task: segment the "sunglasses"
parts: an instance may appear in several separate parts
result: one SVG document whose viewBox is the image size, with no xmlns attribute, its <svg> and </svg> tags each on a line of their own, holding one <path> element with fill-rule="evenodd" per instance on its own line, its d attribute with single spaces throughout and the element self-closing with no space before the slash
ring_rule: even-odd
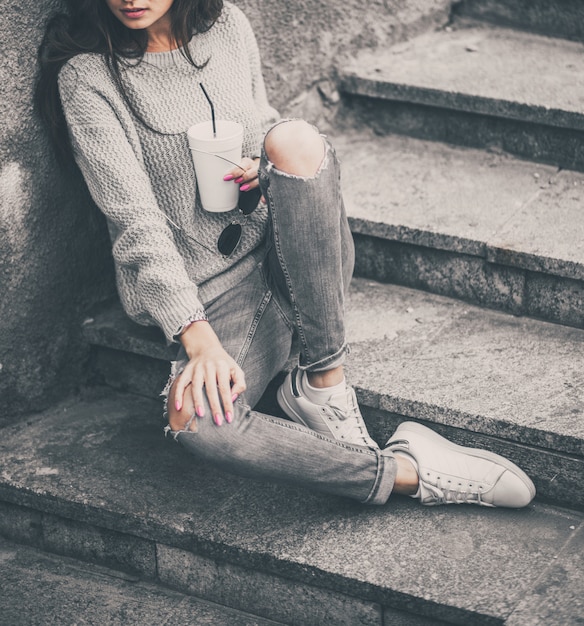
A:
<svg viewBox="0 0 584 626">
<path fill-rule="evenodd" d="M 259 203 L 262 193 L 259 187 L 246 192 L 239 192 L 238 208 L 244 217 L 243 223 L 235 221 L 226 226 L 220 235 L 217 244 L 217 249 L 223 256 L 228 257 L 235 251 L 241 239 L 244 225 L 247 221 L 247 217 L 255 211 Z"/>
<path fill-rule="evenodd" d="M 217 249 L 222 256 L 228 257 L 235 251 L 241 240 L 243 229 L 248 217 L 257 209 L 262 194 L 261 189 L 258 187 L 245 192 L 240 192 L 238 202 L 238 209 L 244 217 L 244 222 L 233 221 L 224 228 L 219 237 L 217 243 Z M 210 248 L 187 233 L 168 216 L 164 214 L 165 219 L 175 228 L 187 237 L 209 251 L 214 252 Z"/>
</svg>

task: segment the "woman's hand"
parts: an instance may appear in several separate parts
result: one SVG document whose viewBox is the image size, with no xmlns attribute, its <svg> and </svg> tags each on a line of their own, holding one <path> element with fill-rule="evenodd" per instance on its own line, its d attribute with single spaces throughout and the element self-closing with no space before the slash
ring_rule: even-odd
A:
<svg viewBox="0 0 584 626">
<path fill-rule="evenodd" d="M 181 412 L 187 392 L 191 394 L 196 414 L 200 419 L 205 416 L 204 394 L 206 393 L 214 422 L 219 427 L 223 422 L 223 416 L 228 424 L 233 420 L 233 402 L 246 388 L 244 373 L 233 358 L 225 350 L 208 322 L 200 321 L 192 324 L 183 332 L 180 338 L 189 358 L 187 365 L 177 380 L 174 397 L 176 410 Z"/>
<path fill-rule="evenodd" d="M 259 158 L 253 159 L 246 157 L 244 157 L 241 162 L 239 168 L 235 168 L 228 173 L 224 178 L 225 181 L 232 181 L 239 186 L 240 191 L 245 192 L 258 187 L 259 186 L 258 175 L 258 171 L 260 159 Z"/>
</svg>

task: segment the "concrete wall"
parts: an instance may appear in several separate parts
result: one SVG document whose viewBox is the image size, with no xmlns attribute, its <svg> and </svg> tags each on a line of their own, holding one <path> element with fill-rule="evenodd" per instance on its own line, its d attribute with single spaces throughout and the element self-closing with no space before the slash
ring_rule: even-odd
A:
<svg viewBox="0 0 584 626">
<path fill-rule="evenodd" d="M 87 354 L 78 342 L 80 323 L 88 305 L 114 291 L 108 253 L 103 227 L 77 174 L 60 171 L 31 107 L 36 63 L 36 52 L 47 16 L 61 6 L 57 0 L 3 0 L 0 27 L 0 203 L 0 423 L 10 420 L 17 414 L 40 409 L 76 387 Z"/>
<path fill-rule="evenodd" d="M 262 54 L 264 74 L 273 105 L 283 113 L 294 113 L 318 123 L 320 116 L 319 107 L 334 105 L 337 95 L 334 89 L 335 68 L 354 55 L 358 49 L 386 46 L 447 22 L 453 0 L 329 0 L 254 0 L 233 0 L 236 4 L 246 12 L 253 24 Z"/>
<path fill-rule="evenodd" d="M 0 27 L 0 204 L 0 425 L 19 415 L 41 409 L 85 382 L 87 349 L 81 342 L 79 329 L 92 304 L 115 294 L 108 242 L 103 222 L 90 200 L 77 171 L 60 171 L 31 107 L 37 49 L 47 17 L 61 8 L 60 0 L 3 0 Z M 405 38 L 445 20 L 452 0 L 375 0 L 365 3 L 360 0 L 299 0 L 291 5 L 283 0 L 237 0 L 237 4 L 245 10 L 254 25 L 263 54 L 265 74 L 272 102 L 285 113 L 293 112 L 314 119 L 335 100 L 334 66 L 361 47 L 383 45 Z"/>
</svg>

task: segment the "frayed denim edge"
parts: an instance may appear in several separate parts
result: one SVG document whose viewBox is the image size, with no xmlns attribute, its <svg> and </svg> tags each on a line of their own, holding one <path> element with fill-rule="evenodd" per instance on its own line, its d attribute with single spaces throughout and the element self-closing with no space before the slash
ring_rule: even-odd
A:
<svg viewBox="0 0 584 626">
<path fill-rule="evenodd" d="M 168 423 L 168 397 L 172 386 L 177 377 L 181 374 L 185 366 L 185 361 L 171 361 L 171 371 L 167 382 L 160 395 L 163 399 L 163 417 Z M 163 429 L 165 438 L 170 433 L 174 440 L 176 441 L 179 434 L 183 432 L 195 432 L 189 430 L 191 425 L 196 417 L 196 414 L 193 414 L 185 425 L 184 428 L 178 431 L 173 431 L 169 423 Z"/>
</svg>

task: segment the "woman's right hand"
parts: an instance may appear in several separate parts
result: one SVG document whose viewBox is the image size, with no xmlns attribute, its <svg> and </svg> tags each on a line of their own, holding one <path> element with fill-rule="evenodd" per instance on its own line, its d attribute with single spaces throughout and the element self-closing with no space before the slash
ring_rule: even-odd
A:
<svg viewBox="0 0 584 626">
<path fill-rule="evenodd" d="M 214 423 L 219 427 L 225 418 L 226 423 L 231 423 L 233 418 L 233 402 L 246 388 L 244 373 L 234 359 L 226 352 L 210 324 L 204 320 L 192 323 L 181 335 L 180 339 L 190 359 L 177 380 L 174 395 L 175 409 L 180 412 L 183 407 L 186 394 L 191 393 L 196 415 L 200 418 L 205 416 L 204 394 L 206 393 Z"/>
</svg>

